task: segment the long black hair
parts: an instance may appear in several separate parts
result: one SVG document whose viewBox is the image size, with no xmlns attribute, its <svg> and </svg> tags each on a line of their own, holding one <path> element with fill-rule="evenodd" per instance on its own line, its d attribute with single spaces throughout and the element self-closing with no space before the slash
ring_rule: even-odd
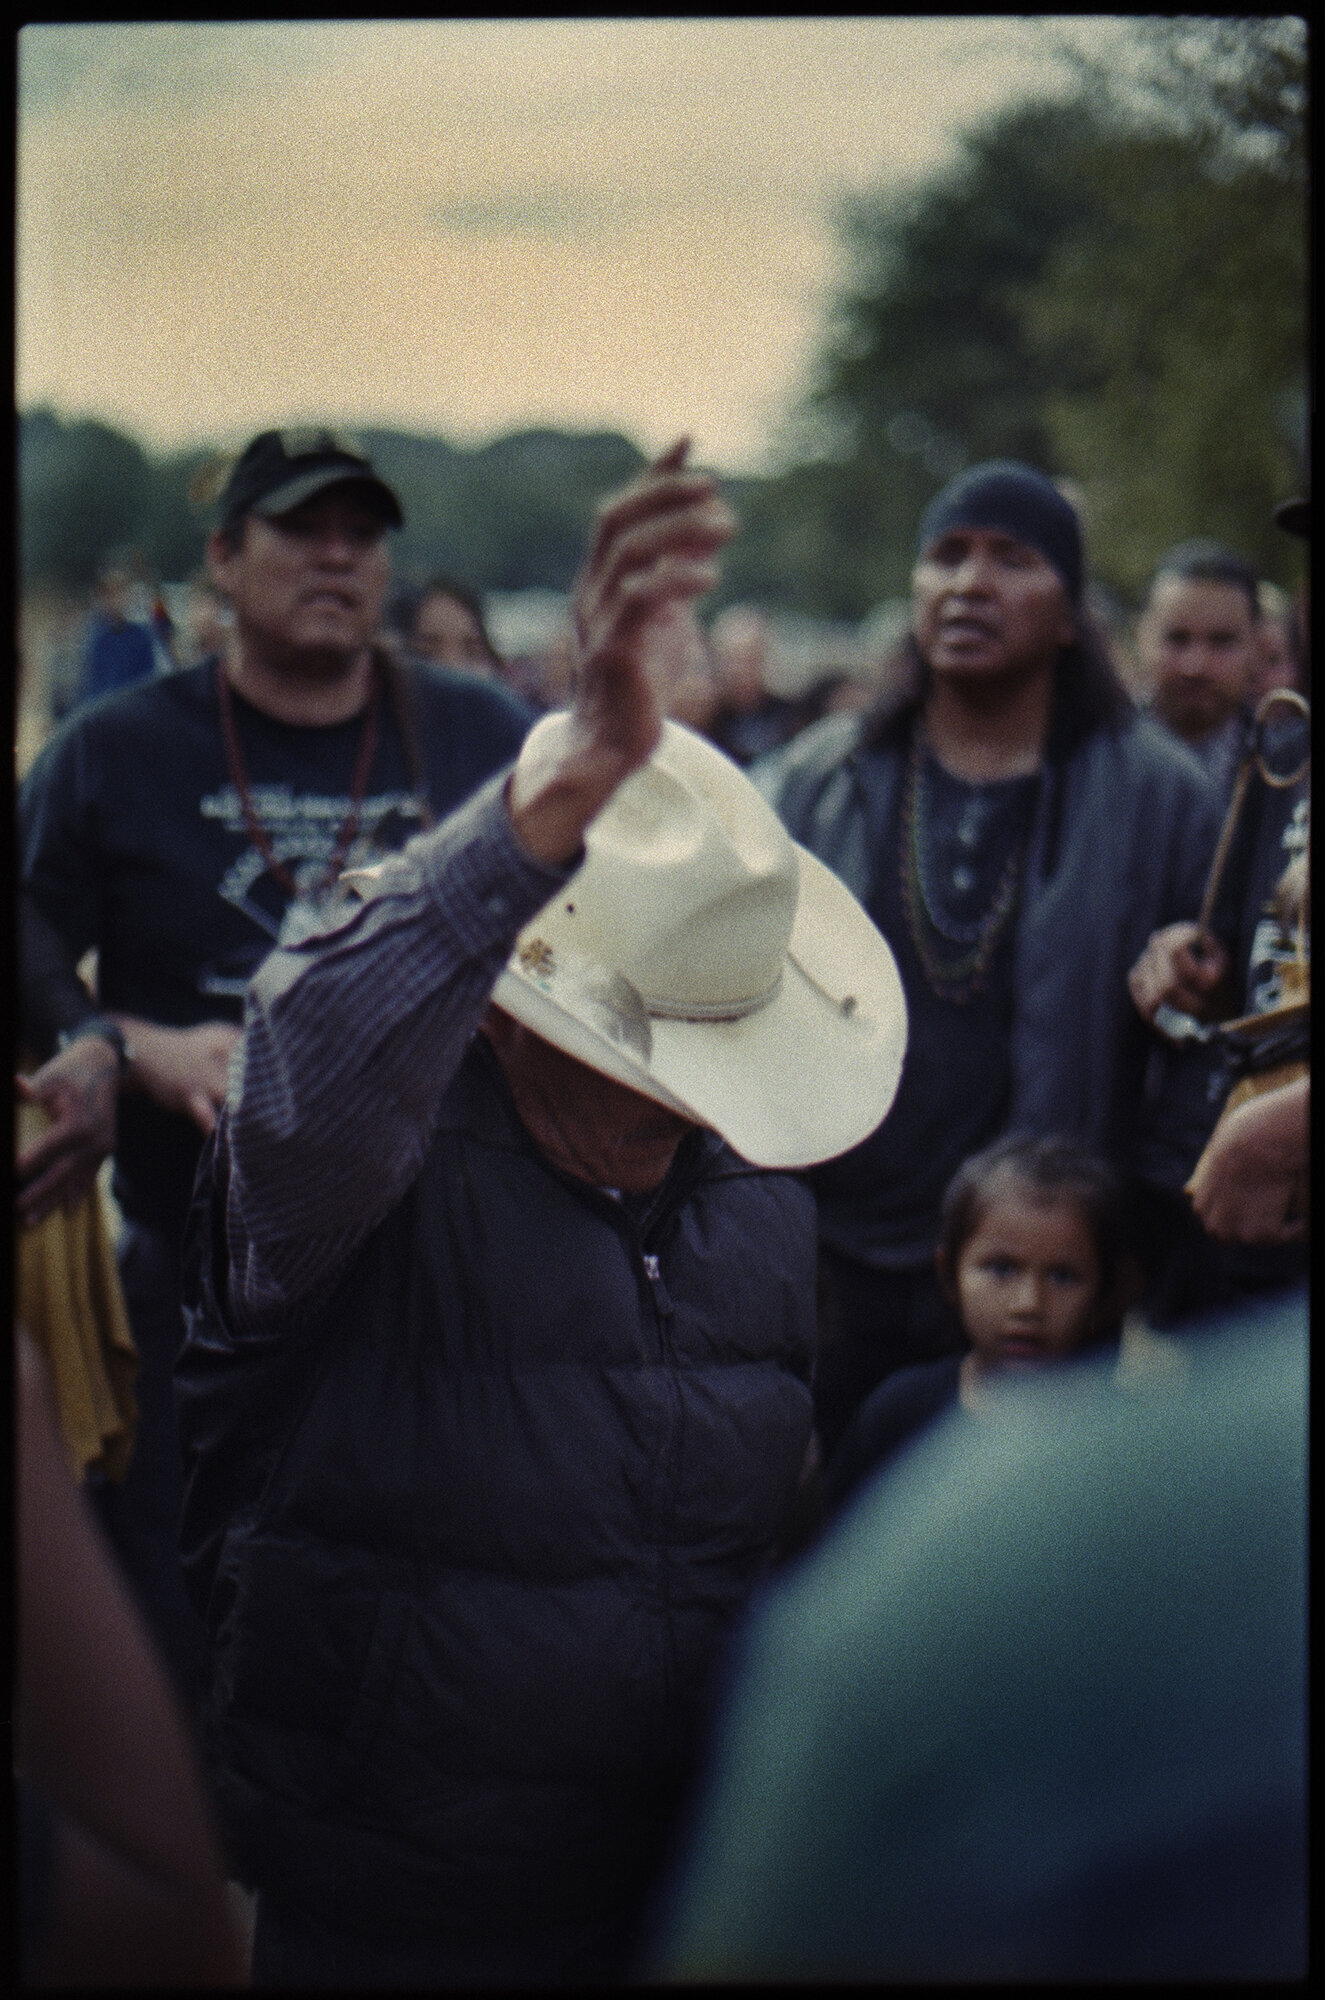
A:
<svg viewBox="0 0 1325 2000">
<path fill-rule="evenodd" d="M 1115 668 L 1099 625 L 1082 607 L 1075 608 L 1076 636 L 1059 650 L 1045 753 L 1047 835 L 1043 855 L 1043 875 L 1051 877 L 1057 865 L 1062 813 L 1062 768 L 1075 749 L 1095 732 L 1120 728 L 1136 711 L 1135 703 Z M 917 723 L 927 696 L 932 675 L 913 633 L 908 633 L 891 655 L 885 673 L 883 694 L 863 719 L 860 746 L 863 750 L 905 745 Z"/>
</svg>

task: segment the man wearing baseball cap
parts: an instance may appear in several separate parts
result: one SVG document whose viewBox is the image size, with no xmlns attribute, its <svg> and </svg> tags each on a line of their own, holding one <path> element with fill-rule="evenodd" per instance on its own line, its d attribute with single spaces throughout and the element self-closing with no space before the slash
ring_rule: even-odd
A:
<svg viewBox="0 0 1325 2000">
<path fill-rule="evenodd" d="M 940 1196 L 961 1161 L 1008 1130 L 1079 1137 L 1130 1167 L 1145 1116 L 1146 1034 L 1130 1003 L 1126 976 L 1150 932 L 1197 906 L 1217 828 L 1216 801 L 1195 758 L 1131 705 L 1084 607 L 1085 561 L 1077 510 L 1047 475 L 1015 461 L 995 461 L 965 470 L 934 497 L 917 528 L 908 672 L 871 716 L 829 718 L 805 731 L 760 779 L 792 834 L 838 872 L 896 949 L 911 1025 L 896 1111 L 869 1140 L 813 1174 L 820 1215 L 823 1317 L 815 1402 L 825 1449 L 831 1450 L 857 1405 L 888 1372 L 950 1353 L 961 1339 L 945 1308 L 934 1268 Z"/>
<path fill-rule="evenodd" d="M 353 872 L 364 905 L 268 960 L 250 988 L 245 1035 L 194 1209 L 189 1331 L 177 1378 L 189 1480 L 182 1545 L 214 1641 L 213 1764 L 241 1878 L 259 1892 L 253 1976 L 257 1985 L 534 1985 L 619 1979 L 626 1973 L 696 1765 L 709 1686 L 727 1632 L 768 1563 L 808 1454 L 814 1321 L 814 1205 L 793 1169 L 854 1144 L 886 1114 L 900 1067 L 906 1016 L 891 951 L 842 884 L 793 841 L 741 771 L 705 740 L 661 716 L 648 664 L 660 625 L 718 580 L 713 560 L 735 525 L 709 479 L 687 469 L 681 442 L 604 509 L 576 600 L 578 671 L 574 702 L 533 729 L 512 771 L 379 869 Z"/>
<path fill-rule="evenodd" d="M 115 1151 L 115 1194 L 125 1222 L 119 1261 L 140 1364 L 138 1433 L 128 1477 L 97 1492 L 104 1520 L 184 1692 L 196 1692 L 204 1670 L 203 1640 L 183 1587 L 174 1546 L 181 1493 L 169 1379 L 182 1331 L 177 1260 L 199 1152 L 222 1098 L 248 980 L 277 940 L 313 922 L 345 864 L 372 862 L 458 803 L 515 754 L 533 716 L 496 685 L 401 665 L 374 644 L 390 569 L 387 533 L 403 521 L 398 498 L 354 443 L 314 430 L 263 432 L 231 466 L 207 548 L 211 577 L 234 612 L 225 655 L 120 692 L 79 711 L 43 748 L 21 787 L 20 968 L 26 1042 L 44 1062 L 18 1087 L 50 1115 L 49 1130 L 18 1159 L 19 1219 L 25 1225 L 86 1196 L 105 1154 Z M 97 953 L 95 998 L 76 971 L 88 951 Z"/>
</svg>

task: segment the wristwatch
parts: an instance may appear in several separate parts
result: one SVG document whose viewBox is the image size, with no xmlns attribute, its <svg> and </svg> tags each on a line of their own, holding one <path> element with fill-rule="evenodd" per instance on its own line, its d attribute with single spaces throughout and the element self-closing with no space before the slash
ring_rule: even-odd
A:
<svg viewBox="0 0 1325 2000">
<path fill-rule="evenodd" d="M 107 1016 L 90 1016 L 72 1028 L 61 1032 L 57 1037 L 57 1048 L 62 1051 L 78 1040 L 94 1036 L 110 1044 L 117 1056 L 119 1077 L 122 1081 L 134 1058 L 134 1052 L 119 1025 Z"/>
</svg>

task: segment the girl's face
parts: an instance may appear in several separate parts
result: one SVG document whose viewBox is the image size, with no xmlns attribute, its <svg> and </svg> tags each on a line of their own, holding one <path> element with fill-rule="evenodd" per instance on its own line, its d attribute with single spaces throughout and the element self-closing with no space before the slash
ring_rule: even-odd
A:
<svg viewBox="0 0 1325 2000">
<path fill-rule="evenodd" d="M 1098 1253 L 1088 1221 L 1075 1201 L 1034 1196 L 1007 1180 L 984 1208 L 976 1228 L 959 1253 L 954 1280 L 961 1320 L 974 1349 L 983 1361 L 1000 1365 L 1053 1361 L 1071 1353 L 1092 1333 L 1102 1288 Z"/>
</svg>

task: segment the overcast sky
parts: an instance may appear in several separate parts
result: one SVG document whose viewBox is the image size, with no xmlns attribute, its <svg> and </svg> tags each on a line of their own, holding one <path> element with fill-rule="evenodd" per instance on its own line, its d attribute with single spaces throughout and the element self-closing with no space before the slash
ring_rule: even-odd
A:
<svg viewBox="0 0 1325 2000">
<path fill-rule="evenodd" d="M 19 33 L 18 402 L 120 424 L 156 450 L 199 441 L 235 442 L 266 423 L 327 420 L 438 433 L 465 444 L 529 424 L 621 429 L 649 450 L 688 428 L 700 459 L 728 471 L 759 469 L 805 381 L 843 261 L 832 218 L 842 195 L 888 185 L 938 162 L 971 118 L 1061 79 L 1045 40 L 1053 24 L 1011 17 L 804 17 L 732 19 L 34 24 Z M 1071 35 L 1098 40 L 1120 32 L 1116 17 L 1072 22 Z"/>
</svg>

